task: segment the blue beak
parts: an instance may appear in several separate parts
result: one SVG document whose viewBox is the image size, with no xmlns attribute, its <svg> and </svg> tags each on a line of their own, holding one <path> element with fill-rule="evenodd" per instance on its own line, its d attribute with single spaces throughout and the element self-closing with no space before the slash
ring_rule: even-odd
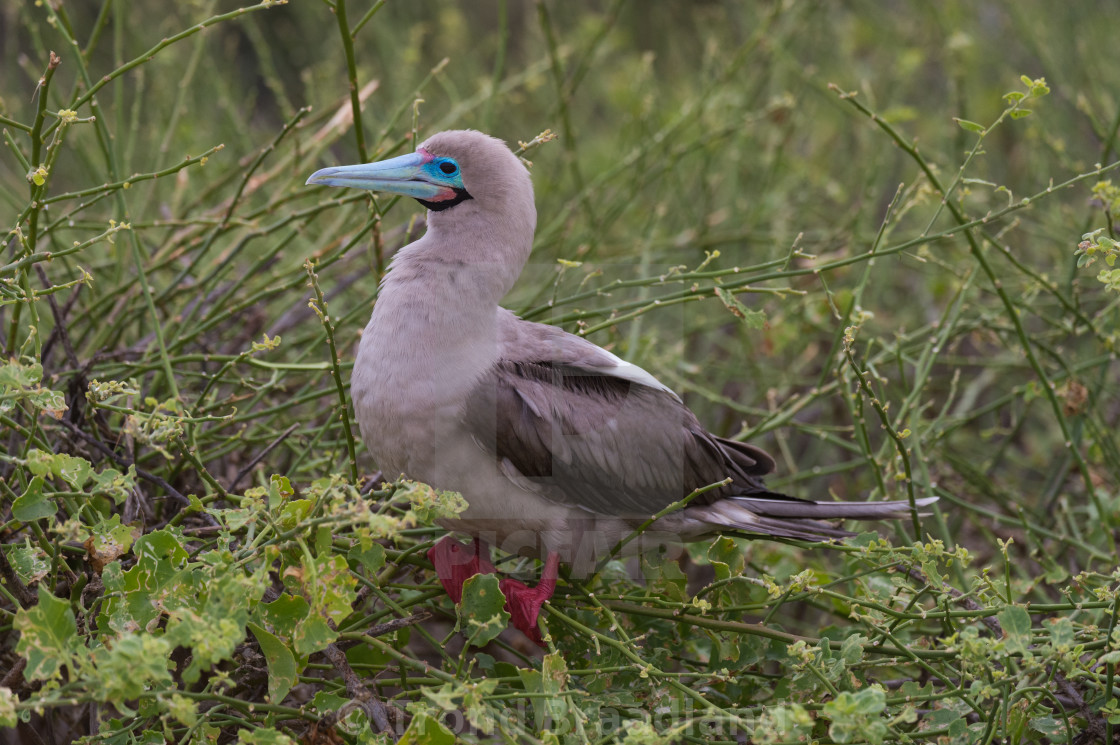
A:
<svg viewBox="0 0 1120 745">
<path fill-rule="evenodd" d="M 446 183 L 436 183 L 433 175 L 426 166 L 434 159 L 430 154 L 417 152 L 374 163 L 332 167 L 321 169 L 312 174 L 306 182 L 307 185 L 341 186 L 402 195 L 422 200 L 436 201 L 449 199 L 455 195 L 454 189 Z"/>
</svg>

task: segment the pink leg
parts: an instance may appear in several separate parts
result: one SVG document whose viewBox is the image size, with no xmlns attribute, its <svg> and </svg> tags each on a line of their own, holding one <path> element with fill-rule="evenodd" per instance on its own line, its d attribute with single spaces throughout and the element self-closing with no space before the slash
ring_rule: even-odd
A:
<svg viewBox="0 0 1120 745">
<path fill-rule="evenodd" d="M 509 578 L 502 579 L 499 585 L 506 598 L 506 609 L 510 613 L 513 626 L 521 631 L 539 646 L 545 646 L 537 622 L 541 606 L 553 595 L 558 577 L 559 557 L 557 553 L 549 553 L 547 557 L 540 581 L 532 588 L 517 580 Z"/>
<path fill-rule="evenodd" d="M 428 557 L 435 567 L 438 577 L 446 592 L 456 604 L 461 603 L 463 583 L 473 575 L 496 573 L 496 569 L 489 559 L 489 546 L 476 538 L 472 545 L 463 544 L 449 536 L 446 536 L 428 551 Z"/>
</svg>

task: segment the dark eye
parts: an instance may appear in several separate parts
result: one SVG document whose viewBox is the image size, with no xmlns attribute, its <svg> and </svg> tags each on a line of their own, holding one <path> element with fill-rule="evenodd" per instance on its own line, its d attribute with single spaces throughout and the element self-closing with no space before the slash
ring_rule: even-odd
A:
<svg viewBox="0 0 1120 745">
<path fill-rule="evenodd" d="M 439 164 L 439 168 L 444 174 L 449 175 L 454 174 L 457 170 L 457 165 L 454 163 L 449 161 L 445 161 Z"/>
</svg>

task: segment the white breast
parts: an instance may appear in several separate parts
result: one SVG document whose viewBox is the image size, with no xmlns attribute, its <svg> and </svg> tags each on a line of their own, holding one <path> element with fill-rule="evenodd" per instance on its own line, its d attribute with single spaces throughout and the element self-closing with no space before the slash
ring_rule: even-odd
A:
<svg viewBox="0 0 1120 745">
<path fill-rule="evenodd" d="M 438 454 L 441 443 L 457 425 L 462 406 L 475 382 L 496 362 L 498 352 L 494 336 L 494 310 L 479 314 L 437 312 L 430 299 L 384 287 L 372 317 L 363 334 L 351 379 L 351 393 L 363 442 L 387 479 L 403 474 L 414 479 L 432 482 L 438 479 Z"/>
</svg>

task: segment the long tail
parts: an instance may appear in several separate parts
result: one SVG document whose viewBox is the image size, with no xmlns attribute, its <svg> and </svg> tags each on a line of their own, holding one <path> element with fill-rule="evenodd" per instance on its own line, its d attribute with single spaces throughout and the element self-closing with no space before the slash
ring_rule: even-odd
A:
<svg viewBox="0 0 1120 745">
<path fill-rule="evenodd" d="M 861 520 L 894 519 L 908 517 L 911 509 L 909 501 L 865 502 L 833 502 L 796 500 L 777 494 L 773 497 L 755 496 L 741 496 L 726 498 L 694 509 L 715 529 L 729 528 L 759 535 L 815 541 L 830 540 L 851 536 L 855 534 L 818 521 L 832 519 L 856 519 Z M 924 507 L 937 501 L 936 497 L 915 500 L 917 507 Z"/>
</svg>

